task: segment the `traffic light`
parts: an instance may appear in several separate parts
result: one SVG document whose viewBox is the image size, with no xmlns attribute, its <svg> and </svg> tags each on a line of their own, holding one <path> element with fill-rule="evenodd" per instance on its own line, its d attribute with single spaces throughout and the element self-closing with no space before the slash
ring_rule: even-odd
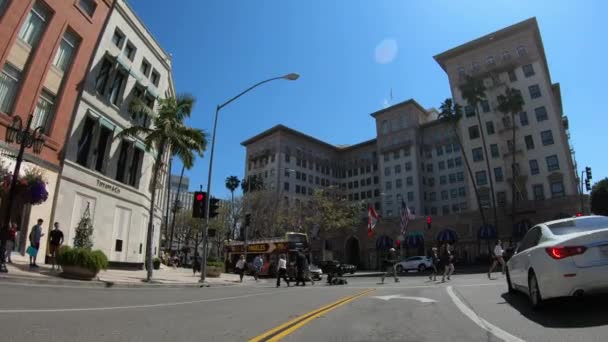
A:
<svg viewBox="0 0 608 342">
<path fill-rule="evenodd" d="M 206 204 L 207 196 L 206 192 L 196 191 L 193 195 L 192 216 L 194 218 L 205 218 L 206 208 Z"/>
<path fill-rule="evenodd" d="M 220 200 L 212 197 L 210 200 L 210 205 L 209 218 L 213 218 L 217 216 L 218 215 L 219 203 Z"/>
<path fill-rule="evenodd" d="M 586 167 L 585 170 L 587 177 L 585 177 L 589 180 L 593 179 L 592 178 L 592 171 L 590 167 Z"/>
<path fill-rule="evenodd" d="M 578 217 L 582 217 L 583 216 L 582 212 L 577 212 L 575 216 Z"/>
<path fill-rule="evenodd" d="M 585 186 L 587 191 L 591 191 L 591 187 L 590 180 L 591 179 L 587 178 L 585 180 Z"/>
<path fill-rule="evenodd" d="M 427 225 L 427 229 L 431 229 L 432 220 L 431 216 L 427 216 L 426 221 Z"/>
</svg>

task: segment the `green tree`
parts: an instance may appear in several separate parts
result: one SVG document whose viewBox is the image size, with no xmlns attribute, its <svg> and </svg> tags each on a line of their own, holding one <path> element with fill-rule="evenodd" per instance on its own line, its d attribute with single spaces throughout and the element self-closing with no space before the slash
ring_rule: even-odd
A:
<svg viewBox="0 0 608 342">
<path fill-rule="evenodd" d="M 604 178 L 604 179 L 594 184 L 592 188 L 591 195 L 591 212 L 598 215 L 608 216 L 608 178 Z"/>
<path fill-rule="evenodd" d="M 93 231 L 93 227 L 92 222 L 90 216 L 90 211 L 88 204 L 75 230 L 74 245 L 75 248 L 82 248 L 90 250 L 93 246 L 92 238 Z"/>
<path fill-rule="evenodd" d="M 448 98 L 440 106 L 440 110 L 439 119 L 450 124 L 452 130 L 460 149 L 462 152 L 463 159 L 472 184 L 478 205 L 480 215 L 483 225 L 487 223 L 481 202 L 480 197 L 475 178 L 473 173 L 460 136 L 458 129 L 459 122 L 462 117 L 462 107 L 458 104 L 453 102 L 452 99 Z"/>
<path fill-rule="evenodd" d="M 239 186 L 241 182 L 238 178 L 237 176 L 230 176 L 226 178 L 225 183 L 226 188 L 231 192 L 231 202 L 230 219 L 232 219 L 232 228 L 230 232 L 229 233 L 231 238 L 235 237 L 234 236 L 234 231 L 236 228 L 236 221 L 234 213 L 234 192 Z"/>
<path fill-rule="evenodd" d="M 117 135 L 117 139 L 125 137 L 139 137 L 143 139 L 147 151 L 153 150 L 155 154 L 155 161 L 152 172 L 152 185 L 149 212 L 149 220 L 147 229 L 146 250 L 147 280 L 150 281 L 152 277 L 152 240 L 154 213 L 154 208 L 156 200 L 156 190 L 158 186 L 160 170 L 163 165 L 163 159 L 166 153 L 177 156 L 186 165 L 192 165 L 196 154 L 201 156 L 207 145 L 206 133 L 199 129 L 189 127 L 184 122 L 191 115 L 195 100 L 191 95 L 182 95 L 174 98 L 159 99 L 158 109 L 156 113 L 141 100 L 136 100 L 131 108 L 133 112 L 153 118 L 151 127 L 141 126 L 132 126 L 122 131 Z"/>
<path fill-rule="evenodd" d="M 252 175 L 254 176 L 250 176 L 246 179 L 245 179 L 241 182 L 241 186 L 243 193 L 247 193 L 264 190 L 265 188 L 264 182 L 262 177 L 257 175 Z"/>
<path fill-rule="evenodd" d="M 467 76 L 465 83 L 459 87 L 463 97 L 468 104 L 468 105 L 473 107 L 478 123 L 478 124 L 486 166 L 486 171 L 489 182 L 491 203 L 493 210 L 494 226 L 498 229 L 497 209 L 492 171 L 490 167 L 490 162 L 487 149 L 487 145 L 478 106 L 486 99 L 485 91 L 486 93 L 486 88 L 484 84 L 483 79 Z M 466 153 L 463 149 L 463 154 Z"/>
<path fill-rule="evenodd" d="M 516 139 L 516 132 L 515 115 L 522 112 L 524 104 L 523 98 L 519 90 L 507 87 L 504 94 L 500 94 L 498 97 L 498 110 L 505 115 L 510 115 L 509 120 L 511 128 L 512 138 L 512 147 L 511 151 L 512 155 L 511 172 L 512 172 L 511 189 L 512 199 L 511 203 L 512 211 L 512 223 L 514 224 L 516 220 L 515 216 L 516 208 L 516 202 L 519 198 L 520 191 L 519 188 L 526 185 L 521 183 L 519 172 L 516 167 L 516 152 L 517 148 Z"/>
</svg>

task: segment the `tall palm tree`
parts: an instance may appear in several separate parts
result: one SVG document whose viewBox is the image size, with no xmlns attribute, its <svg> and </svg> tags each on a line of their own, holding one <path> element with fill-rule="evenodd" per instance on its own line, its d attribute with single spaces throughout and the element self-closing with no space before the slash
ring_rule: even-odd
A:
<svg viewBox="0 0 608 342">
<path fill-rule="evenodd" d="M 181 186 L 185 169 L 191 169 L 193 165 L 193 160 L 186 164 L 186 162 L 182 162 L 182 168 L 180 174 L 177 190 L 174 203 L 172 208 L 173 214 L 171 226 L 170 240 L 169 245 L 169 249 L 172 250 L 173 244 L 172 246 L 173 241 L 175 224 L 176 220 L 176 216 L 178 209 L 179 199 L 181 191 Z M 170 178 L 169 181 L 170 183 Z"/>
<path fill-rule="evenodd" d="M 115 139 L 126 137 L 139 137 L 143 139 L 147 151 L 154 150 L 156 154 L 152 174 L 152 187 L 149 211 L 149 220 L 147 229 L 146 250 L 147 282 L 152 279 L 152 240 L 154 213 L 154 208 L 156 200 L 156 190 L 163 161 L 163 157 L 167 151 L 176 156 L 186 165 L 192 165 L 195 157 L 195 153 L 201 156 L 206 147 L 207 142 L 206 133 L 200 129 L 192 128 L 186 125 L 184 121 L 191 115 L 195 100 L 191 95 L 182 95 L 174 98 L 160 99 L 158 105 L 156 113 L 141 100 L 136 100 L 131 109 L 136 112 L 153 118 L 151 127 L 139 126 L 133 126 L 121 131 Z"/>
<path fill-rule="evenodd" d="M 462 117 L 462 108 L 458 103 L 453 103 L 452 99 L 448 98 L 440 105 L 440 110 L 439 119 L 450 124 L 459 146 L 462 153 L 463 159 L 473 186 L 483 226 L 487 223 L 480 199 L 479 193 L 475 179 L 462 143 L 461 137 L 458 132 L 458 125 L 459 121 Z"/>
<path fill-rule="evenodd" d="M 226 188 L 231 192 L 231 212 L 232 226 L 230 234 L 230 238 L 234 238 L 234 232 L 236 228 L 236 221 L 234 215 L 234 192 L 239 186 L 241 182 L 237 176 L 230 176 L 226 178 L 225 183 Z"/>
<path fill-rule="evenodd" d="M 479 111 L 479 104 L 486 99 L 486 88 L 484 84 L 483 79 L 467 76 L 465 83 L 459 87 L 463 97 L 468 104 L 473 107 L 477 118 L 484 156 L 486 164 L 488 179 L 489 179 L 491 199 L 492 203 L 495 229 L 498 229 L 497 210 L 494 187 L 493 176 L 491 171 L 484 131 Z"/>
<path fill-rule="evenodd" d="M 512 169 L 512 187 L 511 191 L 512 197 L 511 205 L 512 213 L 512 223 L 515 224 L 515 215 L 517 196 L 516 195 L 518 176 L 516 168 L 516 136 L 515 115 L 523 111 L 524 101 L 520 91 L 509 87 L 507 87 L 504 94 L 500 94 L 498 97 L 498 110 L 505 115 L 510 115 L 512 136 L 512 144 L 513 148 L 511 152 L 512 156 L 511 171 Z"/>
</svg>

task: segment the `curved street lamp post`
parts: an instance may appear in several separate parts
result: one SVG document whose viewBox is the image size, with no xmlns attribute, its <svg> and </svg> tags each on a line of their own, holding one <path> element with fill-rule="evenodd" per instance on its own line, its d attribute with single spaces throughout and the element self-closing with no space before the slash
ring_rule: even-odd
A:
<svg viewBox="0 0 608 342">
<path fill-rule="evenodd" d="M 206 218 L 203 240 L 203 248 L 201 268 L 201 277 L 200 282 L 204 284 L 206 276 L 206 267 L 208 243 L 209 211 L 210 213 L 211 185 L 212 171 L 217 124 L 219 111 L 226 106 L 248 92 L 261 85 L 273 81 L 282 79 L 292 81 L 298 80 L 299 76 L 297 73 L 291 73 L 283 76 L 271 78 L 257 83 L 238 94 L 224 103 L 216 107 L 212 136 L 212 140 L 209 165 L 207 187 L 206 210 L 205 216 Z"/>
<path fill-rule="evenodd" d="M 32 148 L 35 154 L 40 154 L 44 145 L 43 130 L 45 129 L 41 126 L 36 128 L 32 131 L 30 130 L 33 118 L 33 115 L 29 115 L 25 129 L 23 128 L 22 119 L 18 116 L 14 116 L 12 125 L 7 127 L 5 140 L 9 144 L 16 143 L 20 145 L 13 173 L 6 205 L 5 204 L 0 229 L 1 242 L 0 240 L 0 273 L 8 273 L 5 261 L 6 244 L 8 236 L 8 231 L 16 193 L 15 191 L 19 173 L 24 153 L 26 148 Z"/>
</svg>

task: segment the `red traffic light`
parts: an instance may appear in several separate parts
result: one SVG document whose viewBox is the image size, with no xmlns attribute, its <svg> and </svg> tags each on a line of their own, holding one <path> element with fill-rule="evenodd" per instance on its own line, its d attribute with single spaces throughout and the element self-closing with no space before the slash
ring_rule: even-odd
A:
<svg viewBox="0 0 608 342">
<path fill-rule="evenodd" d="M 427 224 L 431 224 L 432 223 L 432 219 L 431 216 L 427 216 L 426 220 Z"/>
<path fill-rule="evenodd" d="M 196 194 L 196 201 L 199 201 L 200 202 L 204 200 L 204 197 L 202 193 L 198 193 L 200 194 Z"/>
<path fill-rule="evenodd" d="M 576 215 L 576 217 L 580 217 L 584 215 L 580 212 L 577 212 Z"/>
</svg>

